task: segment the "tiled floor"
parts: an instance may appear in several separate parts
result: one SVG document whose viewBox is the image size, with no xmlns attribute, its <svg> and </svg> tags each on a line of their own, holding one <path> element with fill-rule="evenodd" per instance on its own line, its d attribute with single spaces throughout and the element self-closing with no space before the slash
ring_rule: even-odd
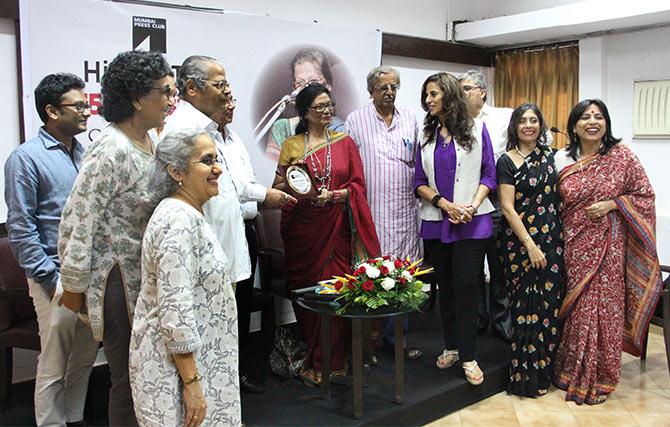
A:
<svg viewBox="0 0 670 427">
<path fill-rule="evenodd" d="M 544 427 L 557 426 L 563 427 L 570 426 L 638 426 L 642 427 L 663 426 L 670 426 L 670 381 L 661 327 L 652 326 L 650 334 L 646 363 L 624 353 L 622 359 L 622 377 L 616 391 L 602 405 L 590 406 L 565 402 L 563 391 L 552 388 L 547 395 L 537 399 L 521 398 L 510 396 L 503 392 L 429 424 L 430 427 L 453 426 L 540 426 Z"/>
</svg>

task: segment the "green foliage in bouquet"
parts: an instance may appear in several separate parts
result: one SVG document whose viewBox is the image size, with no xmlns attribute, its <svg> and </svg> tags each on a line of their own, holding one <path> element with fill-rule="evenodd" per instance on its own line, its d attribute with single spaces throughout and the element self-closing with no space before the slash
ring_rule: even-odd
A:
<svg viewBox="0 0 670 427">
<path fill-rule="evenodd" d="M 368 310 L 378 309 L 386 306 L 401 309 L 410 309 L 417 310 L 428 296 L 422 291 L 423 283 L 415 277 L 431 272 L 433 268 L 422 270 L 418 267 L 422 260 L 412 262 L 408 259 L 404 260 L 391 256 L 383 256 L 361 262 L 356 265 L 353 274 L 347 274 L 343 277 L 335 276 L 337 280 L 333 285 L 340 295 L 337 300 L 343 302 L 341 307 L 337 310 L 338 314 L 342 314 L 352 307 L 364 307 Z"/>
</svg>

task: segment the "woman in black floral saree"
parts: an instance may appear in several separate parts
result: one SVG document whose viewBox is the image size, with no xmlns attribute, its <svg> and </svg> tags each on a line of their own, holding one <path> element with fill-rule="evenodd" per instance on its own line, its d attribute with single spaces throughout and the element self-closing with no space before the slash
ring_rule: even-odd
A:
<svg viewBox="0 0 670 427">
<path fill-rule="evenodd" d="M 509 124 L 507 152 L 500 157 L 497 164 L 498 188 L 503 218 L 501 230 L 498 238 L 499 254 L 504 271 L 506 286 L 510 298 L 514 332 L 511 346 L 510 377 L 508 393 L 521 396 L 536 397 L 546 393 L 553 377 L 553 364 L 559 336 L 558 312 L 560 307 L 563 283 L 563 268 L 561 228 L 558 212 L 557 173 L 554 164 L 553 150 L 544 144 L 546 129 L 541 112 L 535 104 L 523 104 L 514 110 Z"/>
</svg>

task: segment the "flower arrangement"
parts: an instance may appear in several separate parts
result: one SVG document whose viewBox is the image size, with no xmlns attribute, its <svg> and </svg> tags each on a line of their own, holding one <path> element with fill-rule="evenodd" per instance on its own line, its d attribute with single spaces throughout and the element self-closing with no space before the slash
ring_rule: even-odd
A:
<svg viewBox="0 0 670 427">
<path fill-rule="evenodd" d="M 421 270 L 419 266 L 422 260 L 411 262 L 408 258 L 404 260 L 391 256 L 383 256 L 361 262 L 356 265 L 353 274 L 342 277 L 334 276 L 338 280 L 331 284 L 340 295 L 337 299 L 344 302 L 338 310 L 338 315 L 344 312 L 351 306 L 362 306 L 369 310 L 387 306 L 399 308 L 418 309 L 428 296 L 422 291 L 423 283 L 415 277 L 432 272 L 432 268 Z"/>
</svg>

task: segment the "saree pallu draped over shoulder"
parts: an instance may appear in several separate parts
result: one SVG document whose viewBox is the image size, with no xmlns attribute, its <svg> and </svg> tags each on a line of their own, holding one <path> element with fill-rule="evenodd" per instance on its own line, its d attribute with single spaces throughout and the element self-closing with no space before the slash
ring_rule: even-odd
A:
<svg viewBox="0 0 670 427">
<path fill-rule="evenodd" d="M 345 133 L 331 132 L 328 142 L 318 145 L 305 154 L 304 135 L 300 134 L 285 140 L 279 162 L 280 168 L 304 159 L 313 174 L 310 156 L 315 156 L 315 164 L 326 165 L 329 147 L 332 162 L 329 191 L 347 189 L 349 195 L 346 203 L 332 203 L 322 207 L 314 206 L 309 199 L 300 199 L 296 206 L 282 208 L 281 232 L 285 247 L 286 281 L 289 290 L 305 287 L 333 276 L 352 272 L 352 265 L 356 260 L 356 248 L 362 249 L 365 257 L 372 257 L 380 255 L 381 250 L 366 197 L 365 182 L 362 163 L 354 141 Z M 305 367 L 319 371 L 321 357 L 320 334 L 320 321 L 318 316 L 294 305 L 297 320 L 308 342 L 308 347 Z M 343 319 L 333 319 L 332 324 L 332 366 L 334 371 L 343 369 L 348 347 L 349 326 Z"/>
<path fill-rule="evenodd" d="M 629 148 L 617 143 L 606 155 L 595 154 L 564 168 L 559 177 L 560 209 L 564 232 L 567 281 L 566 294 L 559 314 L 565 322 L 557 356 L 556 385 L 568 391 L 566 399 L 581 403 L 597 403 L 597 396 L 611 393 L 619 382 L 622 350 L 636 356 L 640 355 L 645 335 L 662 287 L 659 262 L 656 251 L 654 193 L 642 165 Z M 617 209 L 600 218 L 591 221 L 584 210 L 594 203 L 606 200 L 614 200 Z"/>
</svg>

